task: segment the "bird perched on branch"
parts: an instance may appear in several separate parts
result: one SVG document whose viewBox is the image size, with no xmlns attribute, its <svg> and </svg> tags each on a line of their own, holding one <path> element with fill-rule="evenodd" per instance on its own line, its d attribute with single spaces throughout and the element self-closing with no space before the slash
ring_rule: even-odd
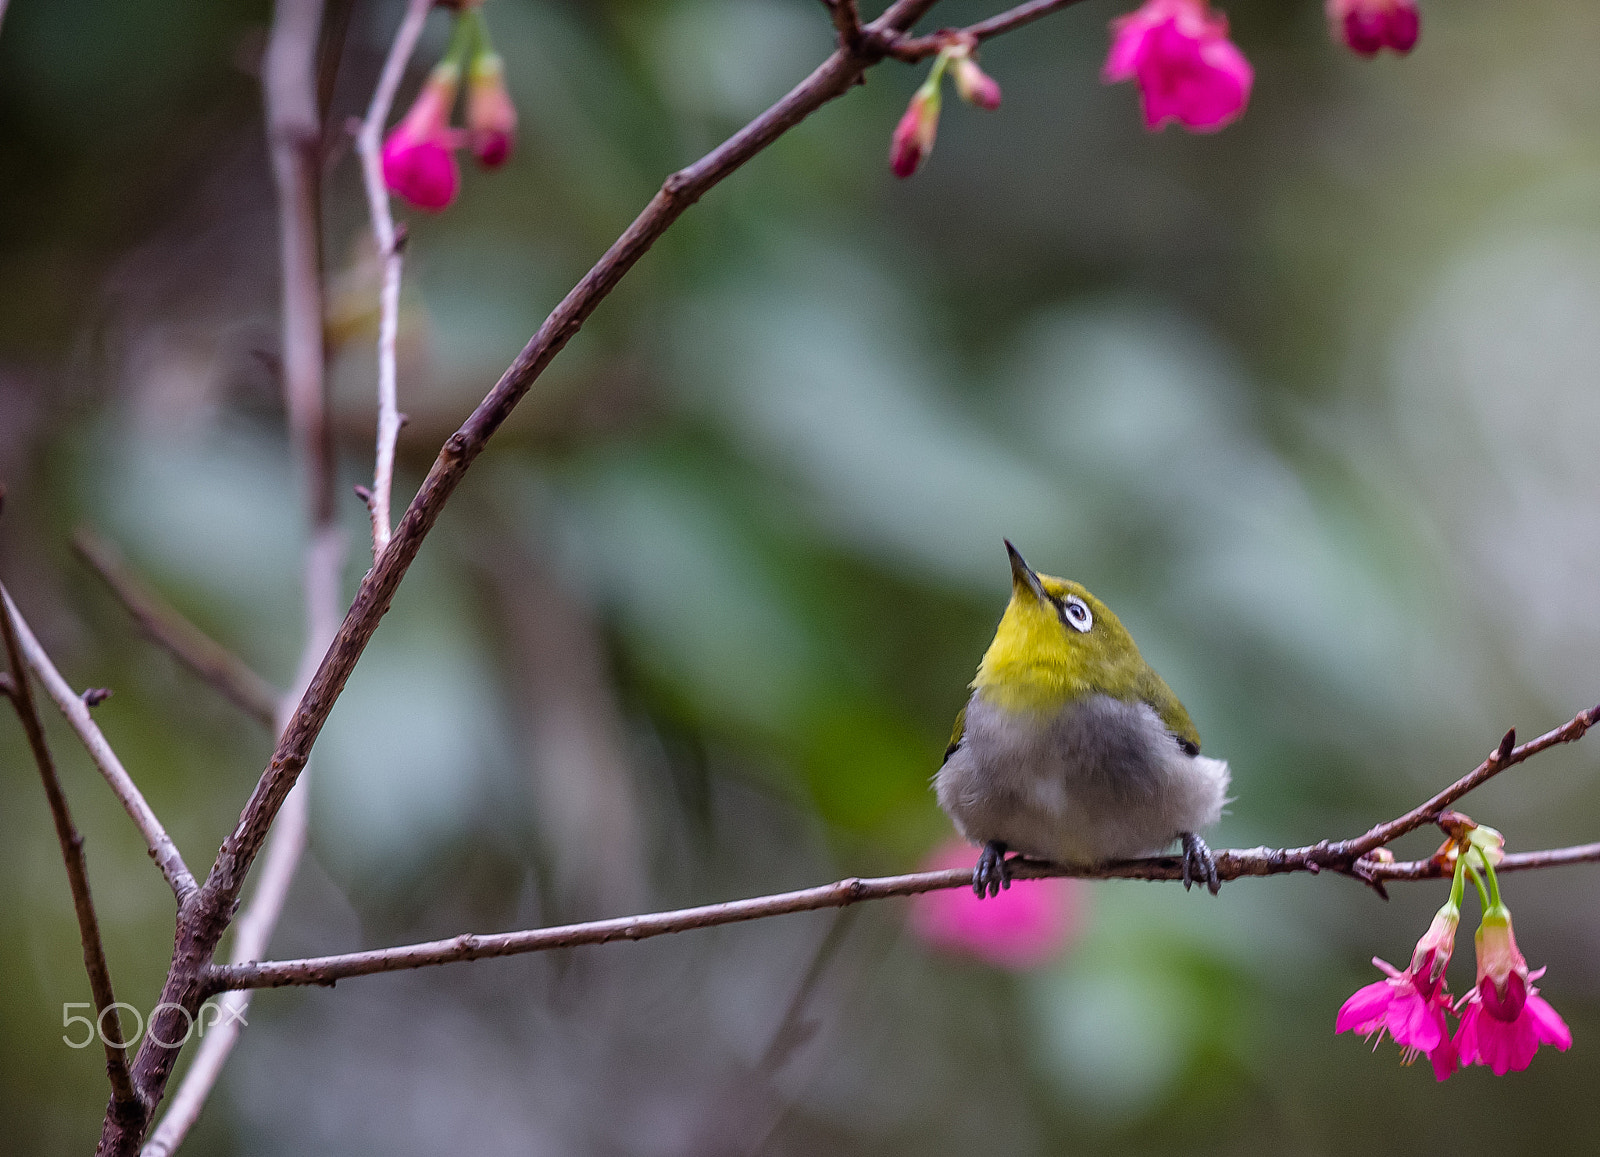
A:
<svg viewBox="0 0 1600 1157">
<path fill-rule="evenodd" d="M 964 837 L 984 847 L 972 883 L 979 898 L 1009 886 L 1008 850 L 1064 864 L 1089 865 L 1156 854 L 1177 840 L 1182 842 L 1184 887 L 1199 879 L 1215 894 L 1220 887 L 1212 854 L 1197 832 L 1220 818 L 1230 777 L 1226 762 L 1201 755 L 1199 734 L 1176 695 L 1143 658 L 1127 630 L 1104 604 L 1079 584 L 1034 572 L 1008 540 L 1013 594 L 981 664 L 934 783 L 939 803 Z"/>
</svg>

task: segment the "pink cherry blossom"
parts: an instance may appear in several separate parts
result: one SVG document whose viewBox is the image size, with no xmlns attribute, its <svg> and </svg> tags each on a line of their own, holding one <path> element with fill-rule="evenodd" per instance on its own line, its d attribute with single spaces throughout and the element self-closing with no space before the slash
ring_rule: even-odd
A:
<svg viewBox="0 0 1600 1157">
<path fill-rule="evenodd" d="M 1385 46 L 1400 54 L 1408 53 L 1416 44 L 1420 28 L 1420 18 L 1414 0 L 1327 0 L 1326 10 L 1333 34 L 1342 40 L 1353 51 L 1364 56 L 1373 56 Z"/>
<path fill-rule="evenodd" d="M 1408 1064 L 1420 1054 L 1429 1056 L 1437 1080 L 1444 1081 L 1457 1067 L 1457 1043 L 1450 1038 L 1447 1014 L 1452 1005 L 1443 980 L 1453 949 L 1460 911 L 1452 902 L 1442 908 L 1415 947 L 1410 965 L 1403 973 L 1377 957 L 1372 962 L 1388 977 L 1359 989 L 1343 1004 L 1336 1018 L 1335 1033 L 1354 1031 L 1368 1037 L 1387 1032 L 1402 1049 L 1402 1059 Z"/>
<path fill-rule="evenodd" d="M 467 130 L 469 146 L 480 164 L 486 168 L 496 168 L 505 162 L 510 154 L 517 125 L 517 114 L 504 81 L 502 61 L 498 54 L 487 52 L 474 59 L 469 69 L 467 113 Z"/>
<path fill-rule="evenodd" d="M 1451 1005 L 1448 997 L 1440 987 L 1425 995 L 1408 975 L 1375 958 L 1373 963 L 1391 974 L 1389 978 L 1364 986 L 1349 998 L 1341 1008 L 1336 1019 L 1336 1034 L 1354 1030 L 1367 1038 L 1387 1031 L 1401 1048 L 1403 1057 L 1408 1063 L 1421 1053 L 1428 1056 L 1439 1081 L 1445 1080 L 1457 1065 L 1456 1047 L 1450 1036 L 1446 1014 Z"/>
<path fill-rule="evenodd" d="M 1562 1018 L 1538 993 L 1532 982 L 1543 975 L 1543 969 L 1531 973 L 1515 941 L 1508 911 L 1500 905 L 1486 913 L 1476 936 L 1478 981 L 1465 1001 L 1455 1041 L 1462 1065 L 1484 1064 L 1498 1075 L 1527 1068 L 1541 1043 L 1565 1051 L 1573 1043 L 1570 1030 Z"/>
<path fill-rule="evenodd" d="M 998 109 L 1002 101 L 1002 93 L 999 84 L 980 68 L 969 52 L 952 59 L 951 70 L 958 94 L 968 103 L 987 110 Z"/>
<path fill-rule="evenodd" d="M 970 956 L 1000 968 L 1022 971 L 1044 964 L 1064 951 L 1081 926 L 1084 887 L 1081 881 L 1061 878 L 1015 880 L 1010 888 L 993 898 L 979 901 L 967 887 L 923 893 L 911 898 L 910 924 L 914 933 L 930 946 L 952 953 Z M 960 841 L 952 841 L 938 848 L 923 865 L 924 870 L 971 869 L 977 861 L 978 850 Z"/>
<path fill-rule="evenodd" d="M 930 152 L 934 145 L 940 112 L 941 99 L 936 76 L 932 85 L 925 84 L 917 90 L 892 135 L 890 159 L 892 172 L 902 179 L 911 176 Z"/>
<path fill-rule="evenodd" d="M 1134 79 L 1139 87 L 1146 126 L 1156 130 L 1172 120 L 1193 131 L 1215 131 L 1232 122 L 1244 111 L 1253 82 L 1253 68 L 1229 38 L 1226 17 L 1211 10 L 1205 0 L 1149 0 L 1138 10 L 1112 22 L 1113 40 L 1102 74 L 1108 83 Z"/>
<path fill-rule="evenodd" d="M 456 96 L 459 73 L 458 67 L 445 62 L 434 69 L 405 118 L 388 133 L 380 157 L 385 186 L 412 204 L 431 211 L 440 211 L 452 202 L 460 189 L 460 174 L 454 155 L 460 134 L 449 126 L 449 120 Z"/>
</svg>

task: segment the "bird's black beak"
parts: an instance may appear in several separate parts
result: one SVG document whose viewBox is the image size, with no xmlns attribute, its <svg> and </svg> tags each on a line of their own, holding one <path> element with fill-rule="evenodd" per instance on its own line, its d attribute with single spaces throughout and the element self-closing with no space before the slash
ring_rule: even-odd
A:
<svg viewBox="0 0 1600 1157">
<path fill-rule="evenodd" d="M 1046 601 L 1048 597 L 1037 574 L 1027 563 L 1009 540 L 1005 541 L 1012 572 L 1014 589 L 1019 592 L 1027 592 L 1041 602 Z"/>
</svg>

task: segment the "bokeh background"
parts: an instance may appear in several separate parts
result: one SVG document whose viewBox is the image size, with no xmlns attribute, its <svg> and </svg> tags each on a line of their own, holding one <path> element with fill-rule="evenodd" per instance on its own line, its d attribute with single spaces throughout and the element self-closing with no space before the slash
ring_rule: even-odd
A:
<svg viewBox="0 0 1600 1157">
<path fill-rule="evenodd" d="M 1003 534 L 1043 570 L 1081 579 L 1116 608 L 1234 771 L 1236 798 L 1213 843 L 1278 845 L 1358 833 L 1467 770 L 1514 724 L 1530 736 L 1600 698 L 1600 9 L 1585 0 L 1427 2 L 1415 55 L 1362 62 L 1329 41 L 1318 0 L 1234 0 L 1226 9 L 1258 76 L 1249 114 L 1215 137 L 1143 131 L 1133 91 L 1097 79 L 1115 3 L 1091 0 L 985 49 L 1006 101 L 997 114 L 949 104 L 932 161 L 903 184 L 886 171 L 887 138 L 921 71 L 886 63 L 699 203 L 608 301 L 495 440 L 433 533 L 315 750 L 312 843 L 273 949 L 292 956 L 701 902 L 913 867 L 949 834 L 927 784 L 1008 590 Z M 680 936 L 265 994 L 186 1154 L 1154 1154 L 1581 1151 L 1600 1143 L 1600 868 L 1508 878 L 1522 942 L 1578 1043 L 1502 1080 L 1478 1068 L 1443 1084 L 1331 1030 L 1334 1012 L 1379 955 L 1402 962 L 1444 886 L 1397 886 L 1391 904 L 1341 878 L 1244 881 L 1210 897 L 1138 882 L 1086 886 L 1071 941 L 1050 963 L 1015 973 L 934 952 L 908 930 L 903 901 Z M 255 77 L 269 5 L 140 0 L 11 0 L 0 53 L 0 570 L 73 683 L 115 689 L 96 715 L 194 866 L 203 869 L 264 764 L 271 738 L 144 641 L 66 545 L 79 524 L 108 535 L 171 600 L 281 684 L 299 650 L 301 512 L 276 389 L 276 229 Z M 524 122 L 517 156 L 436 218 L 410 213 L 401 374 L 403 492 L 525 339 L 660 182 L 779 96 L 830 49 L 830 24 L 815 0 L 493 0 L 487 9 Z M 106 1100 L 100 1056 L 62 1044 L 61 1004 L 88 999 L 67 890 L 36 774 L 11 721 L 0 738 L 0 1151 L 88 1153 Z M 325 195 L 341 493 L 371 471 L 375 273 L 344 119 L 363 106 L 400 11 L 394 0 L 355 0 L 334 95 Z M 153 1003 L 171 946 L 171 897 L 70 734 L 49 721 L 87 847 L 120 997 Z M 1521 850 L 1600 837 L 1600 749 L 1580 744 L 1516 769 L 1467 804 Z M 364 509 L 348 496 L 349 591 L 364 569 Z M 436 13 L 402 101 L 446 34 Z M 997 6 L 949 0 L 938 21 L 972 20 Z M 1451 980 L 1471 983 L 1466 935 Z"/>
</svg>

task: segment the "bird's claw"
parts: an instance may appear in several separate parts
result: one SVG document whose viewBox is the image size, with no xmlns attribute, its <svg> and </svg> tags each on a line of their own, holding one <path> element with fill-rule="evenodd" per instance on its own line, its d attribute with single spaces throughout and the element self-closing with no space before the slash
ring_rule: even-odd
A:
<svg viewBox="0 0 1600 1157">
<path fill-rule="evenodd" d="M 985 846 L 974 869 L 972 887 L 979 900 L 989 896 L 997 896 L 1002 889 L 1010 889 L 1011 877 L 1005 858 L 1007 845 L 998 841 L 989 841 Z"/>
<path fill-rule="evenodd" d="M 1211 894 L 1216 895 L 1220 889 L 1220 881 L 1213 855 L 1203 839 L 1194 833 L 1185 832 L 1180 834 L 1183 849 L 1182 860 L 1182 882 L 1187 891 L 1194 882 L 1204 882 Z"/>
</svg>

